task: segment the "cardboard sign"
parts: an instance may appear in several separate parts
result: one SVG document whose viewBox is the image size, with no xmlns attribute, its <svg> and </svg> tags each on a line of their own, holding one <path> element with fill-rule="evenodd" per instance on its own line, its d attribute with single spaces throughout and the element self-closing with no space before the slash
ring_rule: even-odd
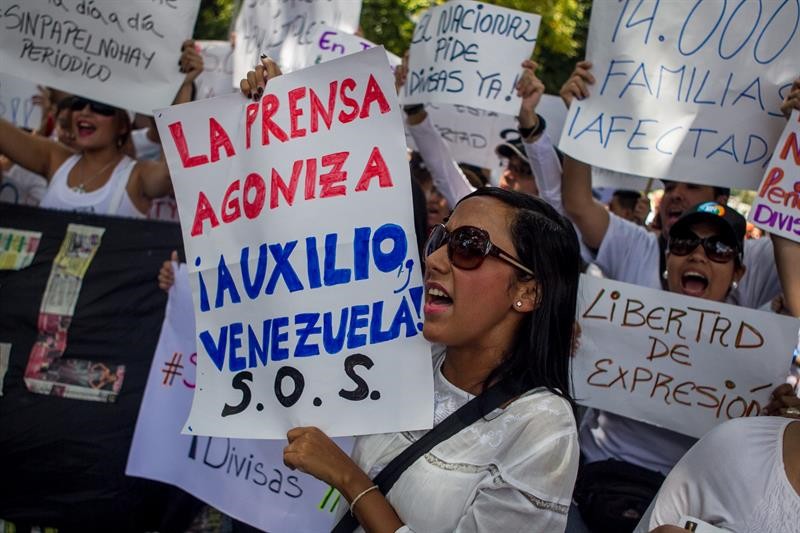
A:
<svg viewBox="0 0 800 533">
<path fill-rule="evenodd" d="M 197 355 L 195 351 L 195 334 L 192 298 L 185 264 L 175 270 L 175 283 L 170 290 L 165 317 L 138 418 L 125 473 L 130 476 L 143 477 L 175 485 L 228 515 L 263 530 L 278 533 L 330 530 L 336 501 L 346 504 L 337 494 L 329 494 L 329 487 L 312 477 L 285 467 L 282 456 L 286 441 L 263 441 L 179 435 L 189 412 L 195 387 Z M 352 445 L 351 439 L 343 439 L 338 442 L 347 451 Z"/>
<path fill-rule="evenodd" d="M 339 30 L 351 34 L 357 31 L 361 8 L 361 0 L 330 0 L 311 2 L 287 2 L 280 0 L 261 0 L 257 2 L 244 2 L 235 22 L 236 42 L 234 57 L 234 81 L 246 77 L 246 73 L 258 64 L 260 55 L 265 54 L 276 60 L 284 73 L 290 72 L 307 66 L 306 59 L 318 45 L 318 40 L 314 40 L 320 25 Z"/>
<path fill-rule="evenodd" d="M 201 0 L 130 0 L 123 2 L 101 2 L 89 0 L 52 0 L 45 2 L 24 2 L 17 0 L 0 0 L 0 69 L 10 74 L 103 102 L 149 115 L 153 109 L 171 104 L 184 76 L 177 68 L 181 43 L 191 35 Z"/>
<path fill-rule="evenodd" d="M 515 86 L 521 71 L 521 63 L 533 54 L 541 18 L 537 15 L 467 0 L 456 0 L 430 9 L 421 16 L 415 27 L 410 49 L 408 78 L 401 94 L 404 104 L 429 103 L 460 104 L 514 116 L 518 112 L 520 101 L 516 94 Z"/>
<path fill-rule="evenodd" d="M 20 78 L 6 74 L 0 74 L 0 117 L 22 128 L 33 129 L 37 128 L 41 122 L 41 108 L 33 103 L 33 98 L 38 92 L 36 84 Z"/>
<path fill-rule="evenodd" d="M 434 125 L 442 137 L 448 144 L 452 158 L 459 163 L 468 163 L 482 168 L 497 169 L 503 165 L 495 150 L 498 145 L 507 140 L 515 139 L 519 136 L 515 117 L 464 105 L 428 104 L 426 109 Z M 536 112 L 546 119 L 548 136 L 552 139 L 559 139 L 566 115 L 566 108 L 560 97 L 544 94 Z M 408 146 L 412 149 L 416 149 L 413 139 L 408 132 L 406 138 Z"/>
<path fill-rule="evenodd" d="M 800 112 L 794 110 L 777 144 L 749 214 L 750 220 L 764 230 L 800 242 Z"/>
<path fill-rule="evenodd" d="M 591 169 L 592 177 L 592 184 L 593 188 L 623 189 L 625 190 L 642 191 L 646 189 L 649 183 L 651 191 L 664 188 L 663 182 L 653 179 L 627 174 L 593 166 Z"/>
<path fill-rule="evenodd" d="M 596 82 L 590 89 L 590 97 L 572 103 L 559 146 L 567 154 L 589 164 L 629 174 L 755 190 L 784 123 L 779 107 L 797 74 L 797 58 L 800 53 L 800 4 L 793 2 L 668 2 L 647 0 L 614 2 L 592 12 L 587 50 Z"/>
<path fill-rule="evenodd" d="M 757 415 L 768 402 L 772 390 L 783 382 L 788 373 L 800 321 L 779 315 L 583 275 L 580 284 L 578 318 L 581 329 L 579 348 L 573 360 L 573 378 L 576 400 L 580 403 L 699 438 L 717 424 L 732 418 Z"/>
<path fill-rule="evenodd" d="M 204 71 L 194 80 L 197 92 L 197 99 L 211 98 L 220 95 L 238 91 L 238 83 L 234 83 L 233 76 L 233 53 L 234 49 L 228 41 L 196 41 L 204 62 Z"/>
<path fill-rule="evenodd" d="M 286 43 L 286 50 L 282 53 L 287 53 L 294 57 L 294 62 L 298 68 L 303 68 L 317 64 L 374 47 L 376 45 L 368 40 L 319 23 L 310 37 L 311 45 L 300 45 L 298 41 L 290 41 Z M 386 52 L 389 62 L 393 69 L 402 63 L 401 58 L 387 51 Z"/>
<path fill-rule="evenodd" d="M 375 48 L 270 80 L 262 99 L 254 103 L 237 94 L 159 110 L 156 119 L 174 184 L 192 282 L 198 334 L 198 387 L 186 430 L 194 434 L 246 438 L 282 438 L 291 427 L 314 424 L 331 436 L 386 432 L 429 427 L 432 422 L 432 383 L 430 349 L 420 334 L 423 290 L 413 224 L 409 170 L 393 80 L 383 48 Z"/>
</svg>

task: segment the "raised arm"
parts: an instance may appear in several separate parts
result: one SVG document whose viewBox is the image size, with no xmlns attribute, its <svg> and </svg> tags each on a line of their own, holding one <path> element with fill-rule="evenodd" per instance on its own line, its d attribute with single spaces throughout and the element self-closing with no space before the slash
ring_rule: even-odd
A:
<svg viewBox="0 0 800 533">
<path fill-rule="evenodd" d="M 789 311 L 792 316 L 800 318 L 800 266 L 800 243 L 792 241 L 783 237 L 771 234 L 778 273 L 781 285 L 783 289 L 784 305 Z"/>
<path fill-rule="evenodd" d="M 181 55 L 179 60 L 180 72 L 184 73 L 185 77 L 171 105 L 176 105 L 190 102 L 194 100 L 196 91 L 194 83 L 197 77 L 203 72 L 204 64 L 202 56 L 197 49 L 196 42 L 190 39 L 183 42 L 181 46 Z M 160 138 L 153 118 L 149 116 L 149 125 L 147 133 L 148 139 L 154 143 L 160 143 Z"/>
<path fill-rule="evenodd" d="M 424 108 L 420 106 L 419 108 L 408 114 L 408 129 L 426 166 L 430 172 L 435 187 L 445 198 L 452 209 L 460 199 L 474 191 L 475 187 L 471 185 L 450 153 L 448 146 L 436 129 Z"/>
<path fill-rule="evenodd" d="M 42 176 L 49 180 L 55 171 L 72 153 L 65 147 L 56 142 L 44 137 L 32 135 L 18 128 L 13 124 L 0 118 L 0 153 L 6 156 L 11 160 L 26 169 Z"/>
<path fill-rule="evenodd" d="M 565 155 L 562 179 L 562 200 L 567 214 L 580 231 L 586 245 L 595 249 L 599 248 L 605 236 L 609 223 L 609 215 L 605 206 L 593 198 L 591 187 L 591 166 Z M 561 89 L 560 94 L 568 108 L 575 98 L 581 99 L 589 95 L 589 85 L 593 84 L 595 80 L 590 71 L 592 64 L 587 61 L 582 61 L 577 64 L 571 76 Z"/>
<path fill-rule="evenodd" d="M 431 175 L 435 187 L 445 197 L 451 209 L 462 198 L 475 190 L 452 157 L 448 145 L 435 128 L 422 104 L 404 107 L 407 117 L 407 128 L 413 139 Z M 403 63 L 395 69 L 395 80 L 397 91 L 405 83 L 407 74 L 408 54 L 403 57 Z"/>
<path fill-rule="evenodd" d="M 775 235 L 771 234 L 778 273 L 783 290 L 785 306 L 794 317 L 800 317 L 800 266 L 800 243 Z M 791 91 L 787 95 L 782 104 L 781 109 L 788 119 L 793 110 L 800 110 L 800 78 L 794 81 Z"/>
<path fill-rule="evenodd" d="M 520 134 L 523 140 L 523 145 L 531 167 L 540 197 L 560 213 L 565 214 L 562 202 L 561 182 L 562 178 L 562 170 L 560 161 L 541 117 L 535 112 L 545 90 L 545 85 L 535 76 L 536 63 L 527 59 L 522 64 L 523 70 L 517 86 L 517 94 L 522 98 L 518 117 Z"/>
<path fill-rule="evenodd" d="M 173 190 L 172 184 L 168 167 L 165 161 L 163 160 L 153 161 L 142 160 L 137 162 L 134 172 L 138 174 L 141 183 L 143 195 L 150 199 L 158 198 L 172 194 Z"/>
</svg>

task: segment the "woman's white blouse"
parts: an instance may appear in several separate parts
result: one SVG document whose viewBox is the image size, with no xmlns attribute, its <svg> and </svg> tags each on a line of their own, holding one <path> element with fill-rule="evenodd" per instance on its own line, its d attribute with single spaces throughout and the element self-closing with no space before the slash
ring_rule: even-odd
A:
<svg viewBox="0 0 800 533">
<path fill-rule="evenodd" d="M 497 532 L 502 531 L 563 532 L 566 526 L 567 514 L 577 473 L 579 454 L 575 421 L 568 401 L 541 388 L 518 398 L 504 409 L 498 409 L 435 447 L 407 469 L 389 492 L 387 498 L 405 525 L 397 532 Z M 352 458 L 373 478 L 396 456 L 427 431 L 362 436 L 357 438 Z M 434 355 L 435 425 L 474 397 L 449 383 L 440 372 L 445 353 Z"/>
</svg>

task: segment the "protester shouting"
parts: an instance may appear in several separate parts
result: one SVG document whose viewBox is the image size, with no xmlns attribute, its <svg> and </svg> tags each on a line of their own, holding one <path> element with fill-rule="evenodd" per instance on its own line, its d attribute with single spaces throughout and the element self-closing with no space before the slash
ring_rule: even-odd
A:
<svg viewBox="0 0 800 533">
<path fill-rule="evenodd" d="M 373 479 L 403 451 L 418 448 L 425 431 L 357 437 L 352 459 L 317 428 L 301 427 L 290 430 L 284 454 L 285 463 L 332 485 L 349 501 L 351 512 L 364 531 L 563 531 L 577 464 L 576 428 L 570 405 L 568 372 L 577 295 L 579 260 L 577 237 L 570 223 L 544 202 L 527 195 L 492 187 L 479 189 L 460 201 L 446 225 L 434 227 L 425 249 L 426 260 L 424 337 L 443 346 L 433 354 L 435 423 L 457 420 L 449 417 L 455 410 L 476 407 L 481 412 L 469 426 L 442 440 L 405 468 L 392 488 L 384 494 Z M 276 64 L 265 57 L 240 85 L 245 95 L 259 98 L 268 80 L 280 74 Z M 352 527 L 341 521 L 338 532 Z"/>
<path fill-rule="evenodd" d="M 125 155 L 124 148 L 130 137 L 131 123 L 127 111 L 78 96 L 74 96 L 71 100 L 73 142 L 70 147 L 50 139 L 28 135 L 5 120 L 0 120 L 0 151 L 20 166 L 47 179 L 50 185 L 40 203 L 40 207 L 140 218 L 145 218 L 152 200 L 169 194 L 172 188 L 166 163 L 162 161 L 136 161 Z M 183 61 L 181 68 L 188 68 L 185 83 L 189 83 L 203 71 L 193 59 Z M 186 48 L 183 55 L 192 53 Z"/>
</svg>

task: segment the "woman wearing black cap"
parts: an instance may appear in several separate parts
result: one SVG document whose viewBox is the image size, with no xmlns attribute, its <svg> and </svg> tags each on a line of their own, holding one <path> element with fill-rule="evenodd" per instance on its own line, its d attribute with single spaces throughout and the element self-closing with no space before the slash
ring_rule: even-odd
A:
<svg viewBox="0 0 800 533">
<path fill-rule="evenodd" d="M 715 428 L 690 449 L 669 474 L 636 532 L 686 531 L 679 528 L 667 529 L 668 525 L 684 525 L 685 517 L 694 517 L 689 522 L 707 521 L 723 531 L 745 532 L 754 531 L 795 531 L 800 520 L 800 510 L 796 505 L 800 492 L 800 461 L 797 454 L 800 449 L 800 425 L 789 418 L 768 416 L 731 420 Z M 745 218 L 731 208 L 707 201 L 687 211 L 674 223 L 669 232 L 668 251 L 664 276 L 671 292 L 723 302 L 745 272 L 742 262 L 746 224 Z M 783 253 L 797 253 L 798 244 L 777 238 L 775 243 L 778 266 L 789 257 Z M 793 301 L 800 287 L 785 286 L 788 295 Z M 772 414 L 778 414 L 774 401 L 769 407 Z"/>
<path fill-rule="evenodd" d="M 735 289 L 746 269 L 742 262 L 746 224 L 744 217 L 731 208 L 712 202 L 707 202 L 698 205 L 684 213 L 671 228 L 669 233 L 666 269 L 663 273 L 670 291 L 701 298 L 724 302 L 731 289 Z"/>
</svg>

